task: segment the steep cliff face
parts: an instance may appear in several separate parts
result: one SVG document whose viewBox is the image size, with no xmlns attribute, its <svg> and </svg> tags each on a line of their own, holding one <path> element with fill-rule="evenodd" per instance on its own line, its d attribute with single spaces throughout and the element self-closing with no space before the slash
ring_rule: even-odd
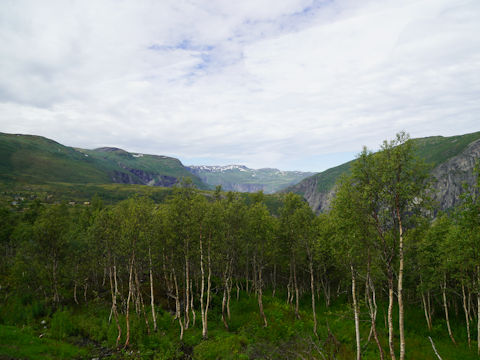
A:
<svg viewBox="0 0 480 360">
<path fill-rule="evenodd" d="M 432 172 L 434 193 L 433 197 L 441 210 L 446 210 L 458 204 L 463 191 L 463 183 L 472 186 L 475 182 L 474 168 L 476 163 L 480 158 L 480 140 L 477 133 L 448 138 L 436 137 L 417 139 L 419 155 L 435 166 Z M 341 174 L 349 172 L 351 162 L 328 170 L 303 180 L 298 184 L 287 189 L 289 191 L 300 194 L 306 199 L 313 210 L 318 213 L 328 211 L 335 194 L 335 181 Z M 463 145 L 458 143 L 468 141 Z M 471 141 L 473 136 L 478 138 Z"/>
<path fill-rule="evenodd" d="M 444 210 L 455 206 L 458 202 L 463 191 L 464 182 L 470 186 L 474 185 L 476 179 L 473 171 L 476 163 L 480 158 L 480 140 L 476 140 L 467 147 L 461 154 L 450 159 L 436 167 L 432 173 L 436 180 L 434 185 L 435 193 L 434 199 L 439 203 L 440 208 Z"/>
<path fill-rule="evenodd" d="M 132 184 L 136 184 L 154 186 L 170 187 L 174 185 L 178 182 L 177 178 L 170 176 L 146 172 L 142 170 L 137 169 L 133 169 L 125 168 L 128 172 L 113 171 L 112 176 L 112 181 L 115 183 Z"/>
</svg>

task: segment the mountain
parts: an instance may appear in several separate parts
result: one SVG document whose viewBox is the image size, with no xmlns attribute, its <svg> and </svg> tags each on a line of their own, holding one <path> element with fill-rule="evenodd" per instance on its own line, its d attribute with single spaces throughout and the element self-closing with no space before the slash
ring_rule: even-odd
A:
<svg viewBox="0 0 480 360">
<path fill-rule="evenodd" d="M 417 155 L 422 158 L 432 166 L 432 174 L 435 178 L 434 185 L 434 198 L 443 210 L 453 207 L 459 201 L 459 196 L 463 191 L 463 182 L 472 185 L 475 180 L 473 170 L 476 162 L 480 157 L 480 132 L 448 137 L 437 136 L 413 139 L 417 148 Z M 303 180 L 297 184 L 286 189 L 282 192 L 293 192 L 299 194 L 305 198 L 316 212 L 322 212 L 328 210 L 335 193 L 335 181 L 343 174 L 349 174 L 353 160 L 309 177 Z"/>
<path fill-rule="evenodd" d="M 242 165 L 229 165 L 227 166 L 189 166 L 188 169 L 206 183 L 213 186 L 221 185 L 223 190 L 227 191 L 250 192 L 256 192 L 261 190 L 267 193 L 273 193 L 286 187 L 297 183 L 303 179 L 314 174 L 310 172 L 290 171 L 283 171 L 271 168 L 251 169 Z"/>
<path fill-rule="evenodd" d="M 132 153 L 116 148 L 102 148 L 90 150 L 68 147 L 49 139 L 40 136 L 0 133 L 0 181 L 11 184 L 19 183 L 26 184 L 62 183 L 93 184 L 105 184 L 114 183 L 171 187 L 183 177 L 189 177 L 197 187 L 205 189 L 209 187 L 198 178 L 188 171 L 178 159 L 163 156 Z"/>
</svg>

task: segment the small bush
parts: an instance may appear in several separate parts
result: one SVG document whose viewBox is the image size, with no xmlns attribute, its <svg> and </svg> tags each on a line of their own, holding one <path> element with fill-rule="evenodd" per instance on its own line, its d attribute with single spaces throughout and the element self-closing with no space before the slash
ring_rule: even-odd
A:
<svg viewBox="0 0 480 360">
<path fill-rule="evenodd" d="M 65 310 L 59 310 L 53 314 L 51 322 L 51 327 L 50 332 L 52 337 L 56 339 L 61 340 L 66 338 L 70 336 L 76 335 L 78 333 L 78 329 L 76 328 L 71 320 L 72 315 L 69 311 Z"/>
</svg>

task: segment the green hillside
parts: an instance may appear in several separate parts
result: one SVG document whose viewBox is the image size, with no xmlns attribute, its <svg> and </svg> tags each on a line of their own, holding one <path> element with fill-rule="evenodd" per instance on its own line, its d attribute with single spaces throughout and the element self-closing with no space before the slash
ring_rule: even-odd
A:
<svg viewBox="0 0 480 360">
<path fill-rule="evenodd" d="M 418 156 L 434 167 L 461 153 L 469 144 L 476 140 L 480 139 L 480 132 L 476 132 L 468 134 L 448 137 L 439 136 L 411 139 L 417 147 L 417 152 Z M 314 181 L 316 182 L 316 191 L 324 193 L 332 189 L 339 176 L 349 172 L 351 164 L 356 160 L 351 161 L 329 169 L 305 179 L 298 184 L 288 188 L 284 191 L 291 191 L 302 195 L 306 192 L 305 184 Z"/>
<path fill-rule="evenodd" d="M 8 182 L 33 183 L 58 182 L 83 183 L 106 183 L 111 182 L 108 175 L 94 159 L 88 157 L 72 148 L 64 146 L 52 140 L 40 136 L 8 134 L 0 133 L 0 180 Z"/>
<path fill-rule="evenodd" d="M 171 186 L 183 177 L 190 177 L 196 186 L 203 189 L 208 188 L 199 178 L 191 174 L 181 163 L 178 159 L 161 156 L 138 154 L 131 154 L 123 150 L 110 148 L 102 148 L 94 150 L 77 149 L 65 146 L 54 141 L 40 136 L 9 134 L 0 133 L 0 181 L 9 184 L 17 183 L 22 184 L 66 183 L 77 184 L 98 184 L 121 183 L 166 186 Z"/>
</svg>

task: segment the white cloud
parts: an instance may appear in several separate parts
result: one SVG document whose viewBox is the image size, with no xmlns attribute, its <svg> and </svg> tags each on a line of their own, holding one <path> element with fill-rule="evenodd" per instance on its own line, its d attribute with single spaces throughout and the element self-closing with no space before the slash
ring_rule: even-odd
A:
<svg viewBox="0 0 480 360">
<path fill-rule="evenodd" d="M 238 162 L 253 167 L 301 168 L 321 171 L 326 154 L 359 151 L 363 144 L 374 147 L 403 128 L 414 136 L 449 135 L 477 131 L 480 112 L 480 3 L 476 1 L 453 0 L 393 1 L 312 1 L 308 0 L 274 1 L 173 1 L 72 1 L 4 1 L 0 9 L 0 131 L 40 134 L 72 146 L 93 147 L 105 145 L 119 146 L 132 151 L 172 155 L 195 162 L 213 159 L 227 163 Z"/>
</svg>

